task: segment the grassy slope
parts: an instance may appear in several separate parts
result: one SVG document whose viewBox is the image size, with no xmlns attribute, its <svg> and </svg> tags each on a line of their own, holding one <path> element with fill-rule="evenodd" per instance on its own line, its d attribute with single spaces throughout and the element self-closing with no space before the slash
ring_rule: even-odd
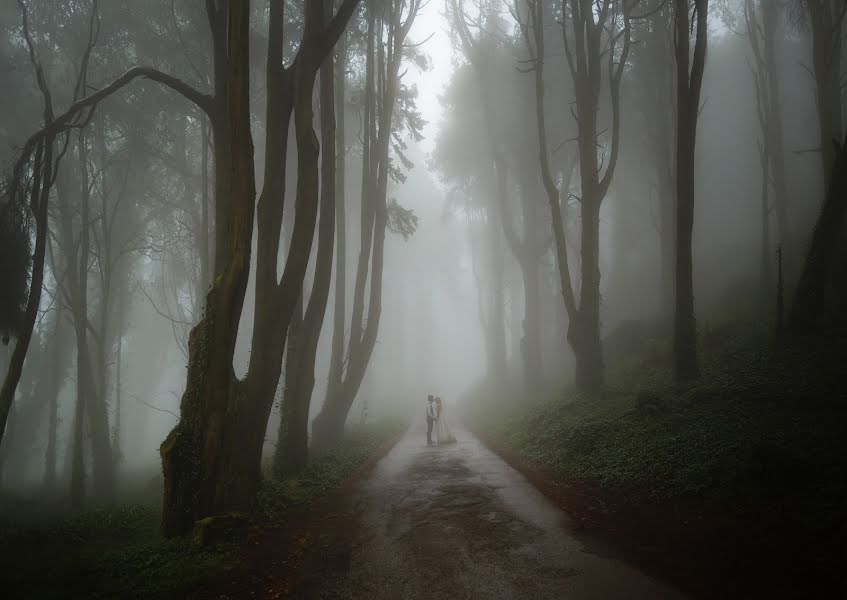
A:
<svg viewBox="0 0 847 600">
<path fill-rule="evenodd" d="M 666 360 L 652 358 L 646 349 L 610 374 L 611 390 L 601 398 L 590 399 L 562 392 L 516 406 L 514 402 L 500 401 L 498 410 L 491 410 L 491 393 L 469 417 L 531 461 L 571 478 L 599 484 L 610 489 L 631 492 L 658 502 L 691 502 L 723 514 L 752 515 L 804 531 L 806 535 L 835 538 L 847 536 L 843 506 L 847 493 L 847 454 L 843 451 L 847 440 L 847 376 L 843 341 L 823 355 L 804 350 L 776 356 L 764 349 L 762 332 L 755 327 L 735 324 L 720 331 L 708 334 L 703 348 L 704 372 L 700 383 L 682 388 L 670 384 L 670 375 L 657 366 Z"/>
<path fill-rule="evenodd" d="M 153 505 L 127 505 L 113 509 L 88 512 L 38 529 L 20 530 L 7 523 L 0 532 L 0 588 L 5 598 L 156 598 L 181 597 L 198 583 L 236 560 L 238 545 L 226 545 L 205 549 L 195 548 L 187 539 L 165 540 L 159 536 L 160 508 Z M 337 486 L 378 448 L 402 429 L 402 423 L 384 422 L 353 431 L 342 447 L 312 464 L 300 478 L 283 481 L 269 479 L 264 482 L 253 516 L 254 532 L 272 528 L 286 517 L 289 510 Z"/>
</svg>

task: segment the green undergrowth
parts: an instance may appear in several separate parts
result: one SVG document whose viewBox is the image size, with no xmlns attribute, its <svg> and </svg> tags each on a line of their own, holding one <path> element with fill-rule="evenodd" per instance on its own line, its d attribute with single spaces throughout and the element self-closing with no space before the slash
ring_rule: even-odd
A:
<svg viewBox="0 0 847 600">
<path fill-rule="evenodd" d="M 609 370 L 608 391 L 598 398 L 583 397 L 571 391 L 512 395 L 506 399 L 489 390 L 478 390 L 468 417 L 473 424 L 491 433 L 532 462 L 572 478 L 658 501 L 693 501 L 726 513 L 766 512 L 769 516 L 830 534 L 846 533 L 843 506 L 847 496 L 847 393 L 844 339 L 829 340 L 824 348 L 796 348 L 792 351 L 776 351 L 765 343 L 760 327 L 738 323 L 702 335 L 703 376 L 697 383 L 677 387 L 652 351 L 633 356 Z M 661 343 L 646 340 L 652 348 Z"/>
<path fill-rule="evenodd" d="M 69 598 L 182 598 L 202 581 L 237 562 L 239 545 L 224 544 L 207 548 L 196 547 L 186 538 L 166 540 L 159 535 L 161 508 L 156 505 L 129 505 L 91 511 L 35 528 L 19 528 L 11 521 L 0 522 L 0 589 L 4 598 L 38 599 Z M 254 535 L 270 528 L 284 519 L 291 508 L 305 503 L 337 486 L 383 444 L 403 431 L 403 423 L 392 421 L 352 428 L 341 446 L 324 457 L 313 462 L 299 478 L 282 481 L 267 479 L 263 482 L 255 510 L 251 517 Z"/>
<path fill-rule="evenodd" d="M 14 598 L 176 598 L 223 565 L 233 552 L 228 546 L 203 550 L 193 547 L 187 539 L 164 540 L 158 533 L 161 511 L 158 506 L 125 505 L 117 508 L 92 511 L 60 521 L 42 529 L 16 531 L 8 528 L 0 537 L 0 560 L 3 564 L 2 587 Z"/>
<path fill-rule="evenodd" d="M 257 527 L 271 527 L 285 517 L 289 510 L 327 492 L 337 486 L 372 455 L 388 440 L 397 436 L 405 429 L 406 424 L 398 420 L 386 420 L 375 423 L 351 428 L 344 444 L 318 459 L 314 460 L 304 472 L 296 478 L 281 480 L 268 477 L 264 480 L 260 490 L 254 517 Z"/>
</svg>

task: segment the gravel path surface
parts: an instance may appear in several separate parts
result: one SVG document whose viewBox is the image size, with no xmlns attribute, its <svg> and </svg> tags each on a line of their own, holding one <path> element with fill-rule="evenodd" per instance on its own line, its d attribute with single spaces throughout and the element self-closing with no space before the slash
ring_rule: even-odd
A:
<svg viewBox="0 0 847 600">
<path fill-rule="evenodd" d="M 566 514 L 549 501 L 521 475 L 465 430 L 456 431 L 457 443 L 445 446 L 426 447 L 424 428 L 412 428 L 374 469 L 347 491 L 346 499 L 323 518 L 314 538 L 312 555 L 301 563 L 302 573 L 286 591 L 289 598 L 402 599 L 610 599 L 661 599 L 682 597 L 678 592 L 621 561 L 591 553 L 574 535 Z"/>
</svg>

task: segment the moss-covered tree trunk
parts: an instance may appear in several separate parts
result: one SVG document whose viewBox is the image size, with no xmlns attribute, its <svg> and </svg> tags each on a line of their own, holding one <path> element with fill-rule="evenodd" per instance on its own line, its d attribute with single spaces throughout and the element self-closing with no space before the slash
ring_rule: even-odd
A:
<svg viewBox="0 0 847 600">
<path fill-rule="evenodd" d="M 248 278 L 255 195 L 253 149 L 250 125 L 249 70 L 250 2 L 230 0 L 225 8 L 210 7 L 216 63 L 216 106 L 211 115 L 214 139 L 216 216 L 215 225 L 215 278 L 207 298 L 204 318 L 190 334 L 188 380 L 181 403 L 181 420 L 161 446 L 165 486 L 163 530 L 167 536 L 185 533 L 201 517 L 249 509 L 258 490 L 264 436 L 279 379 L 288 326 L 298 300 L 311 251 L 317 213 L 319 147 L 313 125 L 312 94 L 316 72 L 340 35 L 358 1 L 344 0 L 328 26 L 324 27 L 323 3 L 306 3 L 303 37 L 296 57 L 289 68 L 282 65 L 283 1 L 271 2 L 267 69 L 268 103 L 265 187 L 259 200 L 259 229 L 255 318 L 250 363 L 245 380 L 239 382 L 234 376 L 232 361 Z M 281 281 L 276 282 L 276 263 L 284 201 L 287 134 L 293 114 L 298 155 L 294 229 Z"/>
<path fill-rule="evenodd" d="M 248 281 L 255 195 L 252 136 L 250 130 L 249 73 L 249 27 L 250 3 L 230 0 L 223 14 L 211 15 L 216 52 L 226 49 L 225 68 L 217 57 L 217 78 L 224 74 L 213 119 L 215 167 L 216 229 L 215 278 L 207 295 L 204 318 L 190 332 L 187 383 L 182 399 L 180 421 L 160 446 L 164 476 L 163 533 L 170 536 L 188 533 L 196 520 L 205 516 L 248 508 L 258 479 L 258 466 L 249 470 L 232 470 L 231 458 L 247 440 L 238 439 L 238 434 L 251 430 L 251 414 L 242 410 L 238 397 L 242 390 L 234 375 L 232 363 L 239 322 Z M 227 22 L 225 38 L 222 33 L 221 19 Z"/>
</svg>

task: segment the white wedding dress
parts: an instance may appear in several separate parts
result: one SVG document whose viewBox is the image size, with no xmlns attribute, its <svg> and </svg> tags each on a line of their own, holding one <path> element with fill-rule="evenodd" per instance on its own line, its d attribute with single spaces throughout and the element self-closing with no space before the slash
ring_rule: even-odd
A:
<svg viewBox="0 0 847 600">
<path fill-rule="evenodd" d="M 456 438 L 453 435 L 449 427 L 446 417 L 446 412 L 442 402 L 442 406 L 436 424 L 436 440 L 439 445 L 452 443 L 456 442 Z"/>
</svg>

